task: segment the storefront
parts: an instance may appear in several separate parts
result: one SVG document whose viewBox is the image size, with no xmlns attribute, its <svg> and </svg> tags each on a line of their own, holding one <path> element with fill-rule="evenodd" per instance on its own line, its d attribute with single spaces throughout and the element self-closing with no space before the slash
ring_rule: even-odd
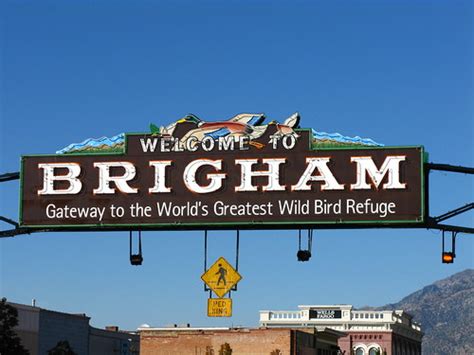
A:
<svg viewBox="0 0 474 355">
<path fill-rule="evenodd" d="M 348 334 L 338 340 L 338 344 L 342 352 L 346 354 L 365 355 L 416 355 L 421 354 L 421 343 L 423 334 L 420 325 L 412 320 L 412 316 L 401 310 L 354 310 L 351 305 L 300 305 L 296 311 L 260 311 L 260 326 L 269 328 L 290 327 L 300 328 L 304 327 L 320 329 L 330 328 Z"/>
</svg>

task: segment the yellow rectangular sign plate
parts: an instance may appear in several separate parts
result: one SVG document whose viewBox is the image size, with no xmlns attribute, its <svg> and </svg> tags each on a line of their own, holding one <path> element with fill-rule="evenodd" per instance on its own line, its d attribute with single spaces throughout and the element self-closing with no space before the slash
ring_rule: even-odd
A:
<svg viewBox="0 0 474 355">
<path fill-rule="evenodd" d="M 211 298 L 209 299 L 208 300 L 208 317 L 231 317 L 232 315 L 232 299 L 230 298 Z"/>
</svg>

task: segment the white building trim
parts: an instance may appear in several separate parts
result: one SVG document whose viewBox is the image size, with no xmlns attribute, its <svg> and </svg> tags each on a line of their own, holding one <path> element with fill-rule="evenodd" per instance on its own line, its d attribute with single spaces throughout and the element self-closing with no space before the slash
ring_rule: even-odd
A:
<svg viewBox="0 0 474 355">
<path fill-rule="evenodd" d="M 265 327 L 325 327 L 345 332 L 392 332 L 396 329 L 396 333 L 421 342 L 422 334 L 420 325 L 412 320 L 412 316 L 401 310 L 386 310 L 382 311 L 374 310 L 354 310 L 352 305 L 300 305 L 298 310 L 289 311 L 273 310 L 268 310 L 260 311 L 260 326 Z"/>
</svg>

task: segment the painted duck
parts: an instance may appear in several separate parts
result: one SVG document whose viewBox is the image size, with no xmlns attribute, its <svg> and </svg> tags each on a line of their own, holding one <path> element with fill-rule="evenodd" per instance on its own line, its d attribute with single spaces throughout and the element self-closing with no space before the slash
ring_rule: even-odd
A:
<svg viewBox="0 0 474 355">
<path fill-rule="evenodd" d="M 296 112 L 290 116 L 285 120 L 283 124 L 278 123 L 277 121 L 273 121 L 268 124 L 272 124 L 276 125 L 276 132 L 275 134 L 279 136 L 290 135 L 295 135 L 297 138 L 298 136 L 294 130 L 294 128 L 299 128 L 300 116 L 298 112 Z"/>
<path fill-rule="evenodd" d="M 246 113 L 237 115 L 226 121 L 208 122 L 201 121 L 197 124 L 197 128 L 190 131 L 184 136 L 180 140 L 185 141 L 191 137 L 195 137 L 196 141 L 201 141 L 207 136 L 211 137 L 214 139 L 230 135 L 235 136 L 239 136 L 243 135 L 250 136 L 255 131 L 255 127 L 257 127 L 264 121 L 265 117 L 263 114 L 244 114 Z"/>
<path fill-rule="evenodd" d="M 177 121 L 165 127 L 159 128 L 152 124 L 150 128 L 153 134 L 176 136 L 176 129 L 183 124 L 187 124 L 190 128 L 185 134 L 180 137 L 180 141 L 184 143 L 191 137 L 195 138 L 196 142 L 201 141 L 207 136 L 217 140 L 219 137 L 230 136 L 236 137 L 243 136 L 248 136 L 252 141 L 262 136 L 266 131 L 270 125 L 276 125 L 277 136 L 292 134 L 296 134 L 293 129 L 298 127 L 300 118 L 298 113 L 293 114 L 285 120 L 283 124 L 273 121 L 266 125 L 261 125 L 265 119 L 265 114 L 259 114 L 243 113 L 237 115 L 226 121 L 208 122 L 203 121 L 193 114 L 189 114 Z"/>
</svg>

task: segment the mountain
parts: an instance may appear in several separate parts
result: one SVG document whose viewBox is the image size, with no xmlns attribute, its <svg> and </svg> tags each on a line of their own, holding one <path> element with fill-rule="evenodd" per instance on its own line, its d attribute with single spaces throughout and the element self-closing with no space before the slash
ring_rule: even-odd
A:
<svg viewBox="0 0 474 355">
<path fill-rule="evenodd" d="M 474 355 L 474 269 L 467 269 L 430 285 L 403 298 L 400 302 L 383 306 L 377 309 L 400 309 L 406 311 L 414 316 L 414 320 L 420 323 L 424 334 L 422 348 L 425 355 Z"/>
</svg>

